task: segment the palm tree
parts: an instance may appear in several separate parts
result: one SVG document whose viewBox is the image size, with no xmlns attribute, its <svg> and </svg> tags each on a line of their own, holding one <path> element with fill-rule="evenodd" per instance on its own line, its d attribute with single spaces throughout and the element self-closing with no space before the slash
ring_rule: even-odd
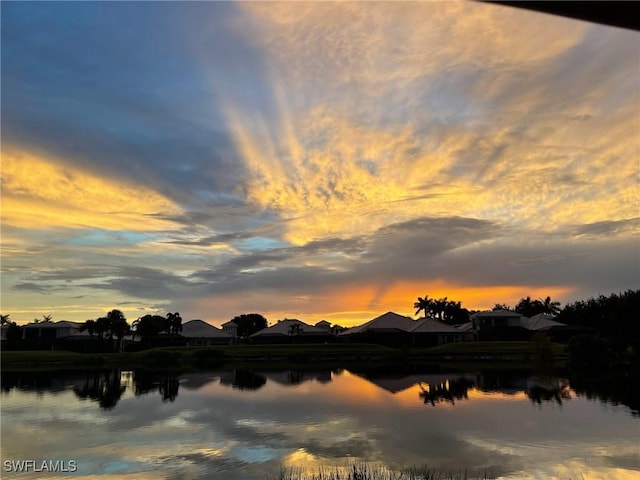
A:
<svg viewBox="0 0 640 480">
<path fill-rule="evenodd" d="M 434 315 L 435 316 L 441 321 L 443 320 L 443 315 L 447 307 L 448 301 L 448 297 L 444 297 L 433 302 L 432 307 Z"/>
<path fill-rule="evenodd" d="M 448 301 L 444 308 L 443 314 L 445 323 L 452 324 L 457 323 L 457 320 L 462 318 L 462 309 L 460 301 Z"/>
<path fill-rule="evenodd" d="M 182 319 L 179 312 L 173 313 L 167 313 L 166 316 L 168 333 L 178 334 L 177 333 L 182 331 Z"/>
<path fill-rule="evenodd" d="M 107 326 L 109 335 L 109 339 L 112 340 L 115 335 L 118 341 L 118 350 L 121 350 L 122 344 L 122 338 L 131 330 L 124 315 L 120 310 L 115 309 L 107 313 Z"/>
<path fill-rule="evenodd" d="M 299 323 L 295 323 L 291 325 L 290 325 L 288 329 L 288 335 L 292 337 L 293 342 L 295 342 L 295 337 L 299 336 L 303 333 L 303 329 Z"/>
<path fill-rule="evenodd" d="M 9 318 L 10 318 L 10 314 L 0 314 L 0 325 L 5 325 L 11 322 Z"/>
<path fill-rule="evenodd" d="M 106 317 L 101 317 L 95 320 L 95 330 L 98 335 L 98 338 L 102 341 L 104 337 L 110 330 L 109 319 Z"/>
<path fill-rule="evenodd" d="M 543 313 L 554 316 L 560 313 L 561 309 L 560 308 L 560 302 L 555 301 L 551 301 L 551 299 L 548 295 L 544 300 L 540 299 L 541 304 L 542 303 Z"/>
<path fill-rule="evenodd" d="M 536 301 L 532 301 L 531 297 L 527 296 L 526 298 L 522 298 L 515 308 L 516 312 L 527 317 L 531 317 L 537 313 L 537 308 Z"/>
<path fill-rule="evenodd" d="M 416 310 L 415 315 L 418 315 L 420 311 L 424 311 L 425 318 L 432 309 L 432 307 L 434 300 L 428 298 L 428 295 L 425 295 L 425 298 L 419 297 L 418 298 L 417 302 L 414 303 L 414 308 L 418 309 Z"/>
</svg>

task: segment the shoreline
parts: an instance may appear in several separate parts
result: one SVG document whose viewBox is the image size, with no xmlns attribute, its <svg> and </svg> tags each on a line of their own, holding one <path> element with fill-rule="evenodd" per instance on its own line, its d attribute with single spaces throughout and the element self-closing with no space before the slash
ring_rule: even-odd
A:
<svg viewBox="0 0 640 480">
<path fill-rule="evenodd" d="M 136 352 L 108 353 L 79 353 L 67 351 L 36 350 L 32 351 L 1 351 L 1 370 L 14 370 L 46 368 L 50 369 L 141 368 L 206 370 L 223 366 L 249 368 L 255 367 L 306 368 L 319 366 L 329 368 L 417 365 L 439 365 L 486 364 L 498 367 L 519 368 L 536 367 L 543 363 L 554 366 L 562 366 L 568 362 L 565 345 L 553 344 L 552 356 L 544 355 L 531 342 L 475 342 L 467 344 L 460 343 L 428 348 L 393 348 L 369 344 L 271 345 L 247 345 L 196 347 L 162 347 Z"/>
</svg>

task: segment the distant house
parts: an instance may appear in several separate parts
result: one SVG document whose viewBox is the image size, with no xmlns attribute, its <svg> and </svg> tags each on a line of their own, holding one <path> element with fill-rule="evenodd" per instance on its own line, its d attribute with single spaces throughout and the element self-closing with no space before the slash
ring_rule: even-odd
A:
<svg viewBox="0 0 640 480">
<path fill-rule="evenodd" d="M 302 343 L 324 343 L 332 341 L 336 338 L 330 333 L 332 332 L 308 324 L 297 319 L 284 319 L 269 327 L 261 330 L 249 336 L 250 343 L 255 344 L 265 344 Z"/>
<path fill-rule="evenodd" d="M 186 345 L 191 346 L 224 345 L 232 343 L 234 338 L 230 333 L 209 324 L 199 319 L 195 319 L 182 324 L 182 329 L 181 336 L 186 340 Z"/>
<path fill-rule="evenodd" d="M 488 341 L 495 340 L 525 340 L 530 336 L 530 332 L 526 329 L 522 327 L 522 315 L 516 312 L 507 310 L 495 310 L 493 311 L 477 312 L 471 316 L 472 327 L 475 339 Z"/>
<path fill-rule="evenodd" d="M 538 314 L 532 317 L 521 317 L 521 326 L 531 331 L 548 331 L 554 328 L 567 326 L 566 324 L 559 322 L 555 321 L 553 316 L 551 316 L 544 314 Z"/>
<path fill-rule="evenodd" d="M 569 325 L 556 321 L 553 316 L 543 314 L 539 314 L 529 318 L 523 316 L 522 321 L 523 327 L 534 333 L 539 332 L 544 332 L 554 341 L 564 343 L 568 342 L 573 336 L 583 334 L 594 334 L 596 329 L 579 325 Z"/>
<path fill-rule="evenodd" d="M 424 318 L 417 320 L 391 312 L 387 312 L 361 325 L 349 329 L 341 333 L 340 337 L 348 341 L 363 343 L 373 343 L 391 346 L 411 345 L 422 346 L 431 346 L 451 342 L 464 341 L 465 334 L 456 328 L 430 318 Z"/>
<path fill-rule="evenodd" d="M 84 337 L 83 332 L 79 332 L 83 323 L 70 321 L 61 320 L 56 322 L 49 321 L 35 322 L 27 324 L 22 327 L 23 339 L 30 340 L 55 340 L 66 339 L 70 337 Z"/>
<path fill-rule="evenodd" d="M 34 322 L 22 326 L 22 348 L 29 349 L 57 348 L 67 350 L 83 352 L 87 351 L 89 342 L 98 337 L 95 332 L 92 337 L 88 330 L 80 330 L 85 322 L 78 322 L 62 320 L 57 322 L 49 321 Z"/>
<path fill-rule="evenodd" d="M 232 320 L 221 325 L 223 331 L 228 334 L 232 336 L 235 339 L 239 338 L 238 337 L 238 325 Z"/>
<path fill-rule="evenodd" d="M 527 317 L 516 312 L 503 310 L 480 312 L 471 316 L 474 339 L 481 340 L 530 340 L 536 333 L 546 333 L 553 341 L 566 342 L 573 336 L 579 334 L 591 333 L 594 331 L 586 327 L 575 325 L 569 325 L 556 321 L 552 315 L 538 314 L 532 317 Z"/>
<path fill-rule="evenodd" d="M 473 325 L 472 322 L 467 322 L 459 325 L 455 325 L 455 329 L 456 328 L 462 333 L 464 341 L 473 341 L 474 339 Z"/>
<path fill-rule="evenodd" d="M 332 326 L 331 328 L 331 323 L 325 320 L 321 320 L 315 324 L 315 327 L 319 328 L 326 331 L 331 332 Z"/>
<path fill-rule="evenodd" d="M 420 346 L 434 346 L 447 343 L 461 342 L 465 340 L 465 334 L 457 328 L 431 318 L 427 317 L 415 321 L 409 332 L 411 335 L 411 345 Z"/>
</svg>

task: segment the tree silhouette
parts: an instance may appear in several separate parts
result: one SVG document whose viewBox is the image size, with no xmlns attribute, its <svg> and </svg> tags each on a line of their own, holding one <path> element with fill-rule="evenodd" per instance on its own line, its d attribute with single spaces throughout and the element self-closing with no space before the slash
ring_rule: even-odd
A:
<svg viewBox="0 0 640 480">
<path fill-rule="evenodd" d="M 415 315 L 418 315 L 420 311 L 424 311 L 425 318 L 432 309 L 432 305 L 434 301 L 433 299 L 429 299 L 427 294 L 423 298 L 418 296 L 417 302 L 414 303 L 414 308 L 418 309 L 416 310 Z"/>
<path fill-rule="evenodd" d="M 303 329 L 302 326 L 298 323 L 294 323 L 289 326 L 288 331 L 288 335 L 293 338 L 292 339 L 295 343 L 295 338 L 299 336 L 303 333 Z"/>
<path fill-rule="evenodd" d="M 448 299 L 449 298 L 445 297 L 434 301 L 432 305 L 433 312 L 436 317 L 441 321 L 443 320 L 443 315 L 448 303 Z"/>
<path fill-rule="evenodd" d="M 88 331 L 91 340 L 93 339 L 93 335 L 96 331 L 97 326 L 96 325 L 96 321 L 91 319 L 87 320 L 81 325 L 79 329 L 81 332 L 86 331 Z"/>
<path fill-rule="evenodd" d="M 95 330 L 98 335 L 98 338 L 102 341 L 104 340 L 105 336 L 109 331 L 109 319 L 106 317 L 101 317 L 95 320 Z"/>
<path fill-rule="evenodd" d="M 146 315 L 133 322 L 134 331 L 148 347 L 150 346 L 152 338 L 154 337 L 166 329 L 166 318 L 158 315 Z"/>
<path fill-rule="evenodd" d="M 551 299 L 548 295 L 544 300 L 540 299 L 542 303 L 543 309 L 543 313 L 556 316 L 555 315 L 559 314 L 561 310 L 560 306 L 560 302 L 555 301 L 551 301 Z"/>
<path fill-rule="evenodd" d="M 533 301 L 530 296 L 525 297 L 527 298 L 522 298 L 516 306 L 515 311 L 520 314 L 525 316 L 530 317 L 537 313 L 533 313 L 536 309 Z"/>
<path fill-rule="evenodd" d="M 498 303 L 493 306 L 492 311 L 505 310 L 510 311 L 511 309 L 511 307 L 506 304 L 502 304 Z"/>
<path fill-rule="evenodd" d="M 443 315 L 444 317 L 443 321 L 450 325 L 454 325 L 464 323 L 469 321 L 469 312 L 466 308 L 462 308 L 461 301 L 448 301 L 444 309 Z"/>
<path fill-rule="evenodd" d="M 168 333 L 172 334 L 176 334 L 182 331 L 182 318 L 178 312 L 173 313 L 168 313 L 166 314 Z"/>
<path fill-rule="evenodd" d="M 515 308 L 515 311 L 525 316 L 530 317 L 541 314 L 557 315 L 560 311 L 560 303 L 552 301 L 548 295 L 543 301 L 542 299 L 532 300 L 530 296 L 526 296 L 528 297 L 521 299 Z"/>
<path fill-rule="evenodd" d="M 10 314 L 0 314 L 0 325 L 5 325 L 11 322 L 10 319 Z"/>
<path fill-rule="evenodd" d="M 266 318 L 259 314 L 255 313 L 243 314 L 235 317 L 231 320 L 238 326 L 237 333 L 240 338 L 247 337 L 254 333 L 267 327 L 267 322 Z"/>
<path fill-rule="evenodd" d="M 110 334 L 110 339 L 112 339 L 114 335 L 118 341 L 118 345 L 117 349 L 119 352 L 122 348 L 122 340 L 124 336 L 130 332 L 131 328 L 128 323 L 123 313 L 119 310 L 114 309 L 107 314 L 109 334 Z"/>
</svg>

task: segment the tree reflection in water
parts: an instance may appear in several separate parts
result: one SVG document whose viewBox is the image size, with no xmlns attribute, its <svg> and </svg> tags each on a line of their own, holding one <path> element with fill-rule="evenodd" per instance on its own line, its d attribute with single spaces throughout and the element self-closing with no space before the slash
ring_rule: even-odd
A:
<svg viewBox="0 0 640 480">
<path fill-rule="evenodd" d="M 177 398 L 179 390 L 179 374 L 172 372 L 150 372 L 142 370 L 140 371 L 134 371 L 133 380 L 134 394 L 137 396 L 144 395 L 158 391 L 163 401 L 169 401 L 173 402 Z"/>
<path fill-rule="evenodd" d="M 420 388 L 419 397 L 424 403 L 434 406 L 445 403 L 455 405 L 456 401 L 469 398 L 469 390 L 473 389 L 487 394 L 516 395 L 523 392 L 533 404 L 539 405 L 550 402 L 562 405 L 574 396 L 596 399 L 609 404 L 628 406 L 635 417 L 640 417 L 640 390 L 631 387 L 640 382 L 638 372 L 620 372 L 595 375 L 585 372 L 573 373 L 571 379 L 555 377 L 540 377 L 523 372 L 487 372 L 468 374 L 438 374 L 413 372 L 409 374 L 399 374 L 372 370 L 362 374 L 356 374 L 382 389 L 394 394 L 416 385 Z M 113 409 L 128 388 L 137 396 L 158 393 L 162 401 L 173 402 L 178 396 L 181 376 L 185 382 L 185 387 L 205 384 L 219 379 L 221 385 L 248 391 L 257 391 L 264 387 L 268 381 L 282 386 L 295 386 L 307 381 L 312 381 L 324 384 L 332 381 L 332 370 L 303 371 L 291 370 L 277 370 L 258 373 L 247 369 L 241 369 L 205 374 L 198 373 L 183 375 L 177 372 L 123 371 L 115 370 L 45 372 L 41 371 L 0 371 L 0 384 L 3 395 L 15 390 L 33 392 L 39 395 L 48 394 L 63 394 L 72 390 L 79 399 L 88 399 L 96 402 L 105 410 Z"/>
<path fill-rule="evenodd" d="M 422 398 L 425 404 L 429 403 L 433 406 L 444 401 L 455 405 L 455 400 L 468 399 L 468 390 L 474 386 L 474 382 L 465 378 L 458 378 L 435 384 L 425 384 L 418 382 L 421 391 L 418 396 Z"/>
<path fill-rule="evenodd" d="M 74 386 L 73 390 L 77 397 L 81 399 L 90 399 L 98 402 L 101 408 L 108 410 L 116 406 L 126 388 L 121 382 L 121 372 L 118 370 L 109 370 L 104 372 L 87 372 L 85 382 L 81 385 Z"/>
<path fill-rule="evenodd" d="M 555 401 L 559 405 L 563 405 L 563 400 L 568 400 L 572 398 L 571 390 L 568 379 L 556 379 L 552 378 L 542 383 L 536 383 L 534 379 L 531 386 L 529 386 L 526 392 L 529 399 L 534 403 L 539 405 L 545 402 Z"/>
<path fill-rule="evenodd" d="M 241 390 L 255 391 L 263 387 L 266 383 L 266 379 L 265 377 L 250 370 L 244 369 L 235 369 L 227 375 L 222 376 L 220 382 L 222 385 L 226 385 Z"/>
</svg>

